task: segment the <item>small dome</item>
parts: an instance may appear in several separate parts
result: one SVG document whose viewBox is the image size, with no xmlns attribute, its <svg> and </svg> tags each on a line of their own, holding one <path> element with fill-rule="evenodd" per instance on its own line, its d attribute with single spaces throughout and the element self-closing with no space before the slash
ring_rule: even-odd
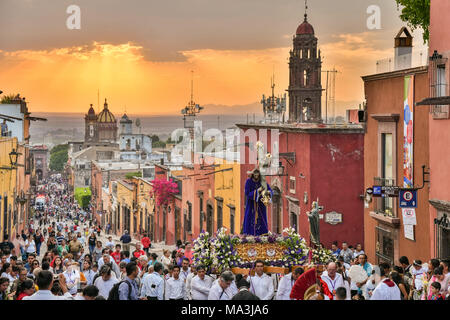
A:
<svg viewBox="0 0 450 320">
<path fill-rule="evenodd" d="M 126 114 L 124 114 L 121 119 L 120 122 L 121 123 L 132 123 L 132 119 L 131 121 Z"/>
<path fill-rule="evenodd" d="M 86 116 L 86 119 L 92 120 L 96 120 L 97 116 L 96 117 L 95 111 L 92 104 L 90 104 L 90 107 Z"/>
<path fill-rule="evenodd" d="M 105 98 L 104 109 L 99 113 L 98 118 L 98 122 L 103 123 L 116 123 L 116 120 L 114 116 L 108 109 L 108 105 L 106 100 Z"/>
<path fill-rule="evenodd" d="M 307 19 L 307 15 L 305 13 L 305 19 L 303 23 L 298 26 L 296 33 L 297 35 L 310 34 L 314 35 L 314 30 L 313 26 L 309 23 L 308 23 Z"/>
</svg>

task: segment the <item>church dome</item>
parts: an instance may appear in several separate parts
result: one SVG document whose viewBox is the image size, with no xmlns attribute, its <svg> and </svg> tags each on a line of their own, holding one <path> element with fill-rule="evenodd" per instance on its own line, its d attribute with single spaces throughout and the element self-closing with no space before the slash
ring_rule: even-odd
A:
<svg viewBox="0 0 450 320">
<path fill-rule="evenodd" d="M 115 123 L 116 121 L 115 117 L 114 116 L 108 109 L 108 105 L 106 100 L 105 98 L 104 109 L 99 113 L 98 118 L 98 122 L 103 123 Z"/>
<path fill-rule="evenodd" d="M 131 121 L 126 114 L 124 114 L 121 119 L 120 122 L 121 123 L 132 123 L 132 119 Z"/>
<path fill-rule="evenodd" d="M 307 21 L 307 16 L 305 13 L 305 19 L 303 23 L 298 26 L 296 33 L 298 35 L 309 34 L 314 35 L 314 29 L 312 25 Z"/>
</svg>

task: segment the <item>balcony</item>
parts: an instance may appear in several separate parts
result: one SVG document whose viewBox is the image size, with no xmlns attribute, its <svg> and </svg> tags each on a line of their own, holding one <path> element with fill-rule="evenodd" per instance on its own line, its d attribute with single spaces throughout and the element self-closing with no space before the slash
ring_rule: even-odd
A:
<svg viewBox="0 0 450 320">
<path fill-rule="evenodd" d="M 409 54 L 402 55 L 395 58 L 394 56 L 379 60 L 376 63 L 376 73 L 384 73 L 396 71 L 423 66 L 427 66 L 429 61 L 428 56 L 428 49 L 423 49 L 425 50 L 416 51 Z"/>
<path fill-rule="evenodd" d="M 370 212 L 370 216 L 378 221 L 386 223 L 394 227 L 398 227 L 400 224 L 400 220 L 397 215 L 396 204 L 396 198 L 390 197 L 375 197 L 374 200 L 374 211 Z M 395 179 L 388 178 L 374 177 L 374 185 L 379 186 L 396 186 Z"/>
</svg>

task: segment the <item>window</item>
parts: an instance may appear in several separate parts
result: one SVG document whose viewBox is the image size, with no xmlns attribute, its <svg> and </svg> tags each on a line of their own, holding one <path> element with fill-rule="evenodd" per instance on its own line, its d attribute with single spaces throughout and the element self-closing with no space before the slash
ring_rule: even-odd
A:
<svg viewBox="0 0 450 320">
<path fill-rule="evenodd" d="M 217 203 L 217 230 L 219 230 L 223 225 L 223 202 L 218 200 Z"/>
<path fill-rule="evenodd" d="M 307 76 L 307 72 L 305 69 L 303 72 L 303 85 L 306 86 L 307 86 L 307 80 L 308 80 Z"/>
<path fill-rule="evenodd" d="M 381 171 L 381 176 L 383 185 L 393 185 L 393 158 L 392 149 L 393 151 L 392 145 L 393 141 L 392 140 L 392 133 L 382 133 L 381 137 L 382 149 L 381 162 L 382 160 Z M 393 197 L 386 197 L 382 199 L 382 211 L 386 213 L 391 216 L 394 216 L 393 209 Z"/>
<path fill-rule="evenodd" d="M 435 50 L 433 54 L 430 58 L 430 64 L 429 68 L 430 78 L 430 97 L 438 97 L 447 96 L 448 94 L 447 74 L 448 70 L 445 65 L 448 63 L 448 58 L 440 54 Z M 449 115 L 449 105 L 435 105 L 430 107 L 430 111 L 433 115 L 433 119 L 448 119 Z"/>
<path fill-rule="evenodd" d="M 233 234 L 235 233 L 235 208 L 231 208 L 230 206 L 230 233 Z"/>
<path fill-rule="evenodd" d="M 294 176 L 290 176 L 289 187 L 290 193 L 291 193 L 295 194 L 296 190 L 296 178 Z"/>
<path fill-rule="evenodd" d="M 187 232 L 191 233 L 192 231 L 192 203 L 188 202 L 187 201 L 188 206 L 187 221 Z"/>
<path fill-rule="evenodd" d="M 290 227 L 291 227 L 296 231 L 294 232 L 298 232 L 297 220 L 297 216 L 294 212 L 290 212 Z"/>
<path fill-rule="evenodd" d="M 387 262 L 392 265 L 394 261 L 394 235 L 392 230 L 385 229 L 378 226 L 376 226 L 377 241 L 376 246 L 376 251 L 377 263 Z"/>
</svg>

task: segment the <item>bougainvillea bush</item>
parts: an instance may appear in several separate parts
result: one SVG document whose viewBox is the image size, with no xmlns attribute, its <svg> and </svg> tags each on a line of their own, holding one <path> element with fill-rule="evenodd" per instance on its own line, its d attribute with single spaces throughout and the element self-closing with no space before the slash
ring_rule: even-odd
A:
<svg viewBox="0 0 450 320">
<path fill-rule="evenodd" d="M 156 179 L 152 181 L 153 188 L 152 195 L 155 196 L 157 206 L 164 206 L 168 205 L 169 201 L 173 195 L 178 193 L 178 186 L 172 179 L 168 180 L 162 179 Z"/>
</svg>

